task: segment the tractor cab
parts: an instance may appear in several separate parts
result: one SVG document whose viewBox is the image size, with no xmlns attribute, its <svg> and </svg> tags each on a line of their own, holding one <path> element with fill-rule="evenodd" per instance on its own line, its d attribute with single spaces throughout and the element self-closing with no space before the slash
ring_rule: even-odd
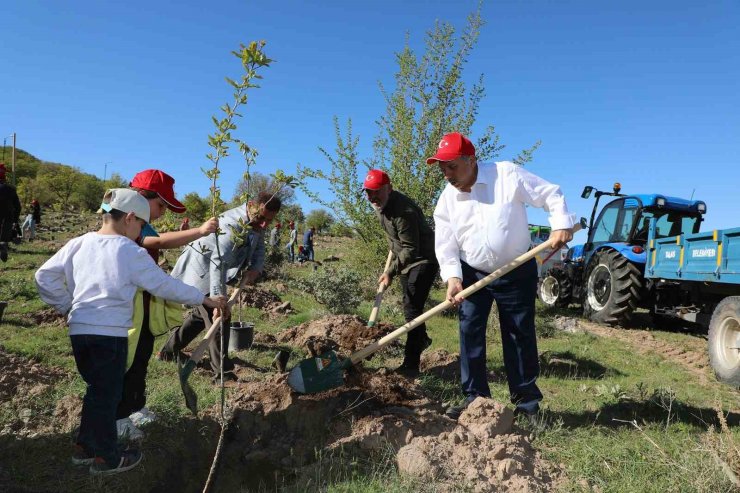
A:
<svg viewBox="0 0 740 493">
<path fill-rule="evenodd" d="M 706 204 L 701 201 L 693 201 L 656 194 L 638 194 L 626 196 L 619 193 L 621 187 L 617 182 L 613 193 L 596 191 L 596 199 L 590 220 L 588 242 L 584 245 L 583 254 L 587 259 L 592 253 L 606 246 L 617 250 L 631 261 L 640 264 L 645 263 L 644 247 L 650 239 L 660 238 L 698 232 L 706 209 Z M 604 195 L 610 195 L 619 197 L 603 207 L 596 220 L 594 219 L 598 206 L 599 198 Z M 588 198 L 595 188 L 586 186 L 581 197 Z"/>
</svg>

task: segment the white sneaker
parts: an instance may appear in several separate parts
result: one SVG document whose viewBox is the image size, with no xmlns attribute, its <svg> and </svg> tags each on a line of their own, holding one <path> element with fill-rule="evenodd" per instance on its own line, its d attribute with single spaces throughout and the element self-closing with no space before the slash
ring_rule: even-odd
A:
<svg viewBox="0 0 740 493">
<path fill-rule="evenodd" d="M 147 425 L 156 420 L 156 414 L 149 410 L 148 408 L 144 407 L 138 411 L 131 414 L 129 417 L 135 427 L 139 428 L 146 425 Z"/>
<path fill-rule="evenodd" d="M 143 439 L 144 433 L 136 427 L 130 418 L 123 418 L 116 421 L 117 428 L 118 438 L 122 440 L 129 441 L 139 441 Z"/>
</svg>

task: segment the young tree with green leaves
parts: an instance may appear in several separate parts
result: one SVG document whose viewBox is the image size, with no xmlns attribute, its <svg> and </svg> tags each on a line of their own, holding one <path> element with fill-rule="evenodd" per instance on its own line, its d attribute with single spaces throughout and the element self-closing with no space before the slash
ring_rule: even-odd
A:
<svg viewBox="0 0 740 493">
<path fill-rule="evenodd" d="M 210 208 L 210 204 L 207 198 L 203 198 L 196 192 L 190 192 L 183 197 L 182 204 L 186 207 L 188 218 L 193 222 L 204 222 L 208 217 L 207 215 Z"/>
<path fill-rule="evenodd" d="M 68 206 L 71 198 L 78 184 L 79 178 L 81 173 L 73 168 L 63 165 L 49 165 L 42 168 L 39 173 L 39 183 L 50 191 L 58 204 L 65 210 Z"/>
<path fill-rule="evenodd" d="M 290 187 L 286 187 L 284 183 L 278 182 L 271 176 L 258 172 L 254 172 L 249 174 L 249 183 L 243 177 L 237 184 L 234 196 L 232 200 L 232 205 L 238 204 L 244 196 L 256 197 L 260 192 L 265 192 L 274 193 L 281 201 L 285 205 L 291 204 L 295 202 L 295 193 L 294 189 Z"/>
<path fill-rule="evenodd" d="M 333 216 L 327 211 L 323 209 L 315 209 L 310 212 L 306 218 L 306 225 L 308 228 L 315 227 L 319 233 L 323 233 L 327 232 L 334 222 Z"/>
<path fill-rule="evenodd" d="M 478 10 L 468 17 L 466 28 L 459 35 L 453 26 L 444 22 L 437 22 L 432 30 L 427 32 L 424 52 L 418 56 L 407 41 L 402 51 L 396 54 L 398 68 L 394 76 L 395 86 L 391 92 L 381 83 L 380 88 L 386 103 L 386 111 L 378 120 L 378 132 L 373 141 L 373 157 L 363 160 L 358 153 L 359 138 L 352 135 L 352 121 L 348 120 L 344 134 L 336 117 L 334 121 L 336 142 L 333 152 L 320 148 L 329 163 L 329 170 L 299 166 L 299 176 L 325 181 L 332 193 L 333 199 L 323 198 L 306 183 L 301 188 L 311 199 L 333 211 L 340 223 L 352 227 L 379 260 L 388 249 L 377 219 L 362 191 L 362 182 L 367 170 L 375 167 L 388 172 L 395 189 L 401 191 L 419 205 L 426 216 L 431 217 L 437 199 L 444 185 L 444 179 L 437 169 L 426 165 L 425 158 L 433 155 L 443 134 L 454 131 L 470 135 L 485 94 L 484 80 L 482 74 L 470 87 L 466 87 L 463 76 L 469 56 L 476 44 L 483 21 Z M 499 155 L 503 148 L 493 125 L 487 125 L 477 138 L 476 153 L 480 160 L 489 160 Z M 515 158 L 520 162 L 528 161 L 538 143 Z"/>
</svg>

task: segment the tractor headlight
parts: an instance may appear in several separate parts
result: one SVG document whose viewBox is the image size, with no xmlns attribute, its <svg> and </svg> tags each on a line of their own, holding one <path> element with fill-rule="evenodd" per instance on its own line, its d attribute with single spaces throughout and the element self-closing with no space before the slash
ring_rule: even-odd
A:
<svg viewBox="0 0 740 493">
<path fill-rule="evenodd" d="M 706 213 L 706 204 L 701 202 L 697 204 L 697 210 L 698 212 L 703 214 Z"/>
<path fill-rule="evenodd" d="M 666 202 L 665 198 L 662 197 L 658 197 L 656 200 L 656 205 L 660 207 L 661 207 L 665 206 Z"/>
</svg>

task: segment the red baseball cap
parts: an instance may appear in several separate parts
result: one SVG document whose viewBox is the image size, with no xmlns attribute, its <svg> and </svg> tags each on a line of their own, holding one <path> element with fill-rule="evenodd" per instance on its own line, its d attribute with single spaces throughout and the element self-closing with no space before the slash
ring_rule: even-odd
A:
<svg viewBox="0 0 740 493">
<path fill-rule="evenodd" d="M 455 132 L 444 135 L 439 144 L 436 154 L 425 161 L 430 165 L 440 161 L 446 162 L 454 160 L 462 156 L 475 156 L 475 149 L 471 141 L 461 134 Z"/>
<path fill-rule="evenodd" d="M 175 198 L 174 187 L 175 180 L 169 175 L 159 170 L 153 169 L 149 169 L 136 174 L 130 184 L 130 186 L 144 190 L 156 192 L 159 196 L 167 205 L 169 209 L 176 213 L 182 213 L 186 211 L 186 207 Z"/>
<path fill-rule="evenodd" d="M 371 169 L 368 173 L 364 180 L 363 189 L 376 190 L 380 189 L 384 185 L 390 184 L 390 178 L 384 171 L 376 169 Z"/>
</svg>

